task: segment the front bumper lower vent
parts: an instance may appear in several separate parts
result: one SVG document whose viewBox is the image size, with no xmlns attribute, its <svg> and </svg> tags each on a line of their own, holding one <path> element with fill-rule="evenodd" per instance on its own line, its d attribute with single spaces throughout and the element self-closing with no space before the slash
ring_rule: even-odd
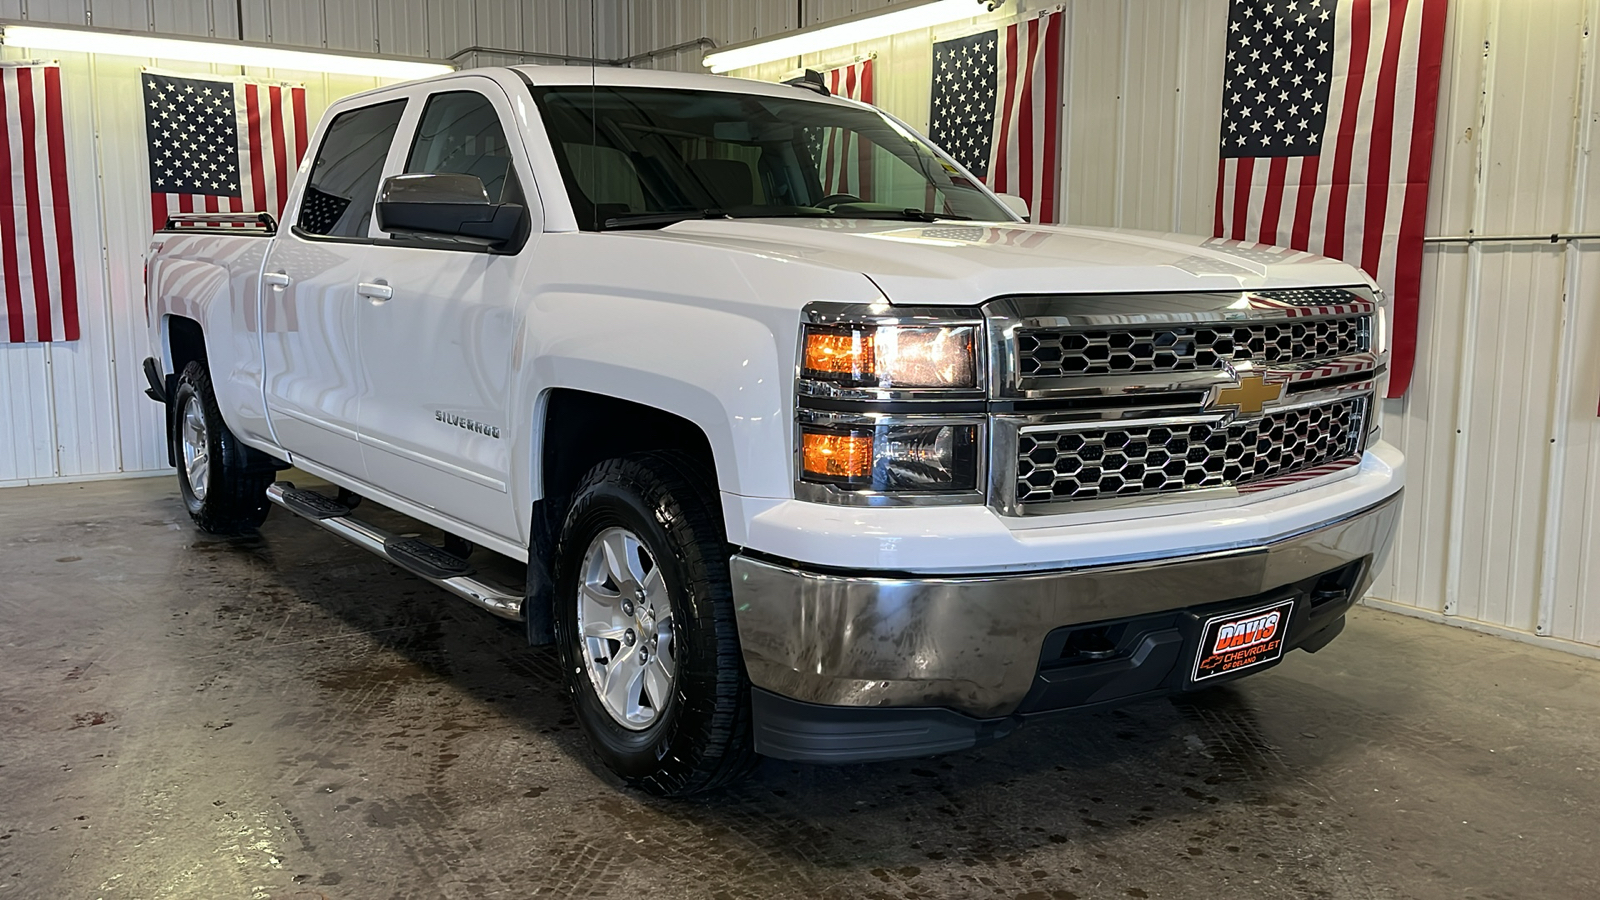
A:
<svg viewBox="0 0 1600 900">
<path fill-rule="evenodd" d="M 1297 474 L 1352 458 L 1359 455 L 1366 426 L 1368 400 L 1364 397 L 1349 397 L 1332 402 L 1275 411 L 1256 419 L 1196 423 L 1190 420 L 1125 422 L 1091 426 L 1041 426 L 1021 429 L 1017 442 L 1016 502 L 1023 508 L 1036 504 L 1147 496 L 1208 488 L 1239 487 Z"/>
</svg>

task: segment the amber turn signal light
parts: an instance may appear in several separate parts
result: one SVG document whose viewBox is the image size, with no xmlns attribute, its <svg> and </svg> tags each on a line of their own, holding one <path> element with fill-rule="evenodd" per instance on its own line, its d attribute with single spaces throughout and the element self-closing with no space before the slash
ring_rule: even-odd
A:
<svg viewBox="0 0 1600 900">
<path fill-rule="evenodd" d="M 812 431 L 802 431 L 801 442 L 803 476 L 827 481 L 869 481 L 872 473 L 874 439 L 870 433 L 845 433 Z"/>
<path fill-rule="evenodd" d="M 805 372 L 818 375 L 840 377 L 846 380 L 870 380 L 875 370 L 875 340 L 872 332 L 859 330 L 841 331 L 827 331 L 813 330 L 806 332 L 803 365 Z"/>
</svg>

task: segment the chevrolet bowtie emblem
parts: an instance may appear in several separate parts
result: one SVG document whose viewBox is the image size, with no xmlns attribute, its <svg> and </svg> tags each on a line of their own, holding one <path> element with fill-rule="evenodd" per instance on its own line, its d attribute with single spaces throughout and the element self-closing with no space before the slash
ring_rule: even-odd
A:
<svg viewBox="0 0 1600 900">
<path fill-rule="evenodd" d="M 1217 389 L 1210 406 L 1236 406 L 1241 414 L 1254 415 L 1262 412 L 1266 403 L 1278 401 L 1282 396 L 1284 389 L 1284 383 L 1267 383 L 1261 374 L 1242 374 L 1238 376 L 1238 386 Z"/>
</svg>

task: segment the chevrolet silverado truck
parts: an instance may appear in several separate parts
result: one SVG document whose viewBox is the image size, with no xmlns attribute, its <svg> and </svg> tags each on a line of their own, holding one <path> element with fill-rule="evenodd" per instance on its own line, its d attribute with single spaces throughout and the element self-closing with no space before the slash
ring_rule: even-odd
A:
<svg viewBox="0 0 1600 900">
<path fill-rule="evenodd" d="M 319 124 L 282 216 L 177 214 L 154 239 L 147 272 L 150 395 L 165 405 L 171 457 L 190 516 L 207 533 L 252 530 L 276 504 L 555 644 L 579 720 L 598 758 L 628 783 L 665 795 L 715 788 L 745 774 L 761 756 L 812 762 L 853 762 L 948 753 L 1003 737 L 1030 719 L 1204 688 L 1272 667 L 1290 649 L 1318 650 L 1334 638 L 1387 555 L 1401 505 L 1403 456 L 1380 439 L 1375 402 L 1387 373 L 1387 300 L 1358 269 L 1303 252 L 1195 237 L 1028 223 L 1020 200 L 995 194 L 955 159 L 885 112 L 801 85 L 614 68 L 483 68 L 341 98 Z M 317 490 L 277 479 L 290 466 L 317 479 Z"/>
</svg>

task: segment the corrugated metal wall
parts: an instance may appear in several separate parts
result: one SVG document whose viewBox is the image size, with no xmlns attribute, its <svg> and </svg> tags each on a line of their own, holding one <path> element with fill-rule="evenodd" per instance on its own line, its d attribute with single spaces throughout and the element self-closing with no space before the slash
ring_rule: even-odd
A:
<svg viewBox="0 0 1600 900">
<path fill-rule="evenodd" d="M 62 66 L 75 246 L 80 260 L 79 283 L 83 337 L 74 343 L 0 345 L 0 486 L 56 479 L 72 479 L 160 470 L 165 464 L 159 408 L 144 397 L 139 362 L 148 354 L 141 286 L 143 256 L 149 239 L 139 68 L 146 63 L 181 72 L 237 74 L 237 70 L 175 62 L 57 53 Z M 242 0 L 0 0 L 0 18 L 231 38 L 242 34 L 249 40 L 299 46 L 441 58 L 475 45 L 586 55 L 615 56 L 620 45 L 615 41 L 591 44 L 591 0 L 549 0 L 530 5 L 512 0 Z M 308 88 L 308 111 L 314 120 L 333 99 L 378 85 L 376 79 L 253 70 L 248 74 L 304 81 Z M 612 6 L 601 0 L 599 33 L 614 37 L 620 30 L 603 16 Z M 22 48 L 4 47 L 0 59 L 25 59 L 37 56 Z M 467 54 L 464 65 L 500 61 L 489 54 Z"/>
<path fill-rule="evenodd" d="M 1518 634 L 1600 646 L 1600 242 L 1433 245 L 1427 251 L 1419 371 L 1409 397 L 1385 404 L 1385 434 L 1410 456 L 1410 486 L 1400 546 L 1373 593 L 1393 603 Z M 1600 74 L 1592 30 L 1600 16 L 1600 0 L 1452 0 L 1428 226 L 1430 235 L 1545 234 L 1600 231 L 1600 176 L 1593 153 L 1600 138 Z M 1212 223 L 1226 0 L 1068 0 L 1069 40 L 1064 119 L 1064 217 L 1074 223 L 1205 233 Z M 738 9 L 740 25 L 763 35 L 884 5 L 870 0 L 812 0 L 751 3 L 632 0 L 631 53 L 706 33 L 721 43 L 751 36 L 726 27 L 721 5 Z M 928 119 L 929 33 L 919 31 L 802 60 L 819 67 L 862 53 L 877 52 L 879 104 L 919 127 Z M 733 74 L 774 79 L 797 68 L 794 60 Z M 669 61 L 684 70 L 698 67 L 698 52 Z M 1035 12 L 1045 4 L 1024 2 L 1021 11 Z M 999 15 L 1019 12 L 1015 0 Z"/>
</svg>

